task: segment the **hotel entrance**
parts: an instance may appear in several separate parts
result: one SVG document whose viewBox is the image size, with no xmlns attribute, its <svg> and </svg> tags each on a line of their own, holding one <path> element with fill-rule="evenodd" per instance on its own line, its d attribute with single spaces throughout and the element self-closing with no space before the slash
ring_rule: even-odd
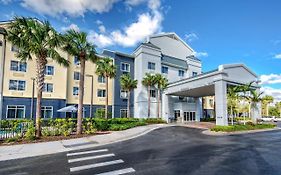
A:
<svg viewBox="0 0 281 175">
<path fill-rule="evenodd" d="M 185 122 L 190 122 L 195 121 L 196 112 L 192 111 L 188 111 L 190 112 L 184 112 L 184 119 L 183 117 L 184 121 Z"/>
</svg>

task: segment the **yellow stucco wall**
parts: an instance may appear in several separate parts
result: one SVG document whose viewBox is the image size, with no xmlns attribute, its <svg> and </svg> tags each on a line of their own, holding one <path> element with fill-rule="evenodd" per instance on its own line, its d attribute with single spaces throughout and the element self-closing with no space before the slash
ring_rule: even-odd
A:
<svg viewBox="0 0 281 175">
<path fill-rule="evenodd" d="M 214 109 L 214 96 L 207 96 L 209 97 L 204 97 L 204 109 Z"/>
</svg>

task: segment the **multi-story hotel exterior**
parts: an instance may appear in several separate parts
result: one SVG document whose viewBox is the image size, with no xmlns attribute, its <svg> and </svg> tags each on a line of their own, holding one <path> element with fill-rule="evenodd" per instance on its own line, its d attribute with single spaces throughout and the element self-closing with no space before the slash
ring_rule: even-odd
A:
<svg viewBox="0 0 281 175">
<path fill-rule="evenodd" d="M 157 95 L 155 87 L 148 92 L 146 87 L 142 85 L 142 80 L 146 73 L 160 73 L 168 79 L 169 83 L 168 87 L 161 96 L 162 100 L 162 109 L 160 110 L 162 118 L 166 120 L 172 118 L 178 121 L 184 122 L 191 121 L 199 121 L 204 116 L 210 117 L 216 115 L 218 125 L 227 125 L 227 104 L 226 99 L 227 87 L 240 84 L 245 84 L 256 80 L 258 76 L 242 64 L 221 65 L 213 71 L 202 73 L 202 63 L 195 55 L 195 51 L 182 40 L 174 33 L 165 33 L 151 36 L 137 47 L 132 54 L 127 54 L 116 51 L 104 50 L 100 55 L 104 57 L 112 58 L 117 68 L 117 74 L 114 79 L 110 79 L 109 86 L 109 107 L 113 117 L 125 117 L 127 112 L 127 93 L 122 90 L 120 84 L 120 75 L 127 74 L 138 81 L 138 86 L 131 94 L 131 98 L 130 106 L 132 110 L 130 115 L 137 118 L 146 118 L 148 115 L 148 101 L 147 97 L 149 92 L 151 99 L 150 117 L 157 118 Z M 34 61 L 20 62 L 15 55 L 17 48 L 13 47 L 5 38 L 5 30 L 7 23 L 1 23 L 0 28 L 0 98 L 1 119 L 22 118 L 29 118 L 31 115 L 31 106 L 33 86 L 33 78 L 35 74 L 35 65 Z M 45 88 L 43 95 L 42 109 L 44 118 L 55 118 L 66 117 L 68 114 L 56 112 L 57 110 L 69 105 L 76 105 L 78 101 L 79 62 L 76 58 L 61 51 L 61 55 L 70 61 L 70 66 L 66 68 L 61 66 L 49 59 L 46 69 Z M 104 108 L 105 102 L 105 78 L 95 75 L 96 65 L 89 62 L 86 66 L 84 109 L 84 116 L 89 117 L 91 94 L 91 87 L 93 91 L 93 114 L 100 108 Z M 202 104 L 202 97 L 213 96 L 205 99 Z M 255 84 L 252 88 L 259 88 Z M 93 77 L 93 86 L 90 84 Z"/>
</svg>

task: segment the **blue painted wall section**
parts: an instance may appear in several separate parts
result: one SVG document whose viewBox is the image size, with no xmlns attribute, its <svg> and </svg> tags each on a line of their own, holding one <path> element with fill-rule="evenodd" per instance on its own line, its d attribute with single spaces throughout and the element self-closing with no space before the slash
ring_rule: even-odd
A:
<svg viewBox="0 0 281 175">
<path fill-rule="evenodd" d="M 122 62 L 130 64 L 130 73 L 129 71 L 130 76 L 134 79 L 134 58 L 130 56 L 127 56 L 127 54 L 106 50 L 104 50 L 103 53 L 103 55 L 111 57 L 114 59 L 114 62 L 117 67 L 116 77 L 114 81 L 114 104 L 113 102 L 114 110 L 114 116 L 115 118 L 119 118 L 120 116 L 120 109 L 127 109 L 127 99 L 124 99 L 120 98 L 120 92 L 121 88 L 120 83 L 120 76 L 126 72 L 121 71 L 120 67 Z M 133 107 L 134 101 L 134 93 L 132 90 L 130 97 L 130 111 L 132 117 L 133 117 L 134 105 Z"/>
</svg>

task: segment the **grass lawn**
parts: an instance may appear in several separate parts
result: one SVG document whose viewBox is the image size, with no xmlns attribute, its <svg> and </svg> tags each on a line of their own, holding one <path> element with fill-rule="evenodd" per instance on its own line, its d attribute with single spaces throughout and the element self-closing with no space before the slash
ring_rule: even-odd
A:
<svg viewBox="0 0 281 175">
<path fill-rule="evenodd" d="M 220 132 L 226 132 L 243 131 L 251 130 L 262 129 L 268 129 L 276 127 L 276 125 L 272 124 L 245 124 L 247 125 L 238 124 L 238 125 L 222 126 L 215 126 L 215 127 L 211 129 L 211 131 Z"/>
</svg>

